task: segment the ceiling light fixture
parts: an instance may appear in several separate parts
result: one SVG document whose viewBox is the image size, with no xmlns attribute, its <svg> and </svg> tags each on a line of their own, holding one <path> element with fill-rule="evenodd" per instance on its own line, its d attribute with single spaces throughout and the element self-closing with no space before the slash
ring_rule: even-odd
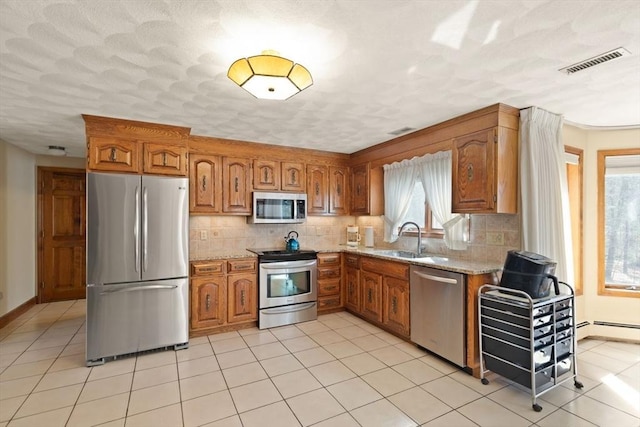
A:
<svg viewBox="0 0 640 427">
<path fill-rule="evenodd" d="M 49 155 L 58 156 L 66 156 L 66 148 L 62 146 L 48 146 L 48 153 Z"/>
<path fill-rule="evenodd" d="M 285 100 L 314 84 L 311 75 L 305 67 L 281 56 L 276 51 L 266 50 L 260 55 L 239 59 L 230 66 L 227 75 L 234 82 L 257 98 L 277 100 Z"/>
</svg>

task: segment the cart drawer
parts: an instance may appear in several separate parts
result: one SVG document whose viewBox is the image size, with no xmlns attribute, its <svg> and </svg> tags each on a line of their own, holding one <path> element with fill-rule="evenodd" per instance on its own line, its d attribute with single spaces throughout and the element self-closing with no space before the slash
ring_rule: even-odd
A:
<svg viewBox="0 0 640 427">
<path fill-rule="evenodd" d="M 488 353 L 511 362 L 526 369 L 531 369 L 532 358 L 530 349 L 517 347 L 498 340 L 489 336 L 482 336 L 483 353 Z M 543 366 L 549 364 L 553 358 L 553 345 L 549 345 L 534 351 L 533 356 L 534 369 L 537 370 Z"/>
<path fill-rule="evenodd" d="M 526 348 L 530 348 L 530 339 L 523 337 L 512 334 L 505 331 L 493 328 L 483 324 L 482 331 L 483 334 L 489 336 Z M 553 334 L 548 334 L 534 340 L 534 344 L 533 346 L 535 350 L 553 344 Z"/>
<path fill-rule="evenodd" d="M 491 355 L 485 354 L 484 357 L 486 368 L 491 371 L 531 389 L 532 387 L 531 376 L 531 372 L 526 369 L 516 367 L 496 358 L 492 357 Z M 554 366 L 552 365 L 535 373 L 534 380 L 536 390 L 539 390 L 543 386 L 553 381 Z"/>
<path fill-rule="evenodd" d="M 482 322 L 487 325 L 497 329 L 500 329 L 525 338 L 528 339 L 530 336 L 530 331 L 528 327 L 524 327 L 511 324 L 507 322 L 502 321 L 498 319 L 494 319 L 487 317 L 483 317 Z M 552 324 L 548 324 L 534 329 L 534 338 L 539 338 L 552 332 L 553 326 Z"/>
<path fill-rule="evenodd" d="M 529 306 L 524 307 L 516 305 L 512 303 L 498 301 L 490 299 L 482 299 L 482 307 L 488 307 L 503 311 L 512 313 L 516 315 L 524 317 L 529 318 Z M 536 307 L 532 309 L 533 315 L 534 317 L 551 314 L 553 310 L 553 304 L 547 304 L 542 306 Z"/>
</svg>

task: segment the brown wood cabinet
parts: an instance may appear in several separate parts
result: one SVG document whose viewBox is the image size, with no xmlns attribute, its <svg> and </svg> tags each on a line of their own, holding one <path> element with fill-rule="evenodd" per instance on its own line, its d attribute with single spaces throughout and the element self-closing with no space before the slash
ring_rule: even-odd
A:
<svg viewBox="0 0 640 427">
<path fill-rule="evenodd" d="M 319 253 L 317 260 L 318 264 L 317 271 L 318 297 L 318 313 L 331 311 L 342 307 L 341 286 L 341 253 Z"/>
<path fill-rule="evenodd" d="M 409 307 L 410 303 L 409 296 L 409 283 L 407 279 L 402 279 L 394 277 L 389 277 L 385 276 L 383 280 L 383 319 L 382 321 L 384 325 L 402 335 L 406 336 L 410 336 L 410 326 Z"/>
<path fill-rule="evenodd" d="M 219 156 L 196 154 L 190 154 L 190 174 L 189 178 L 190 190 L 190 213 L 220 213 L 222 209 L 221 167 L 221 160 Z"/>
<path fill-rule="evenodd" d="M 253 190 L 270 190 L 275 191 L 280 190 L 280 181 L 281 177 L 280 168 L 280 162 L 271 160 L 253 160 Z"/>
<path fill-rule="evenodd" d="M 110 137 L 88 137 L 88 170 L 138 173 L 140 168 L 140 146 L 137 141 Z"/>
<path fill-rule="evenodd" d="M 349 183 L 350 181 L 347 167 L 333 166 L 329 166 L 329 213 L 337 215 L 347 215 L 349 212 Z"/>
<path fill-rule="evenodd" d="M 190 331 L 192 335 L 200 335 L 209 333 L 216 329 L 225 328 L 235 325 L 241 325 L 257 321 L 257 281 L 256 270 L 257 260 L 253 258 L 242 258 L 238 259 L 205 261 L 195 261 L 191 263 L 191 310 Z"/>
<path fill-rule="evenodd" d="M 458 213 L 517 213 L 518 136 L 516 130 L 499 127 L 494 127 L 456 138 L 453 142 L 452 185 L 452 211 Z"/>
<path fill-rule="evenodd" d="M 251 214 L 251 164 L 250 160 L 245 158 L 223 157 L 222 177 L 223 187 L 222 191 L 223 205 L 223 212 L 231 214 L 240 214 L 247 215 Z"/>
<path fill-rule="evenodd" d="M 360 260 L 357 255 L 345 254 L 344 256 L 345 272 L 345 307 L 350 310 L 356 313 L 361 313 L 361 297 L 360 274 Z"/>
<path fill-rule="evenodd" d="M 327 166 L 321 165 L 307 165 L 307 178 L 308 182 L 307 189 L 307 210 L 309 215 L 318 214 L 324 214 L 328 213 L 328 191 L 327 187 L 328 183 L 328 170 Z"/>
<path fill-rule="evenodd" d="M 148 174 L 156 174 L 182 176 L 188 176 L 188 151 L 186 145 L 171 145 L 152 143 L 143 143 L 143 150 L 144 155 L 143 160 L 143 173 Z"/>
<path fill-rule="evenodd" d="M 370 319 L 378 323 L 382 323 L 382 283 L 383 279 L 382 274 L 364 270 L 360 270 L 360 280 L 362 291 L 362 297 L 361 314 L 365 317 Z"/>
<path fill-rule="evenodd" d="M 382 167 L 370 169 L 370 163 L 366 163 L 352 167 L 351 180 L 351 206 L 350 213 L 353 215 L 382 215 L 384 212 L 384 194 L 383 171 Z"/>
<path fill-rule="evenodd" d="M 305 171 L 305 167 L 304 163 L 298 162 L 281 162 L 281 189 L 284 191 L 288 191 L 305 192 L 306 188 Z"/>
</svg>

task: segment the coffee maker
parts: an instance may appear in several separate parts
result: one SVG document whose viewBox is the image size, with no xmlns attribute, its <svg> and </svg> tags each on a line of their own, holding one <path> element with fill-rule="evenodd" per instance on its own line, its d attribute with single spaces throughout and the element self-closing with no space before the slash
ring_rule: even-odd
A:
<svg viewBox="0 0 640 427">
<path fill-rule="evenodd" d="M 359 229 L 357 226 L 356 226 L 351 225 L 347 226 L 347 243 L 345 243 L 349 246 L 358 246 L 361 238 L 360 236 Z"/>
</svg>

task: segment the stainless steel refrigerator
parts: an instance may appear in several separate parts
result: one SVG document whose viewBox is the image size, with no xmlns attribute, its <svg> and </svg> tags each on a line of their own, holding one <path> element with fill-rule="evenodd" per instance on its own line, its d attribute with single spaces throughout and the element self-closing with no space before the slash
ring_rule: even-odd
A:
<svg viewBox="0 0 640 427">
<path fill-rule="evenodd" d="M 188 179 L 167 177 L 101 173 L 87 173 L 87 307 L 86 356 L 87 366 L 102 364 L 107 359 L 121 355 L 165 347 L 184 348 L 188 346 L 188 285 Z"/>
</svg>

